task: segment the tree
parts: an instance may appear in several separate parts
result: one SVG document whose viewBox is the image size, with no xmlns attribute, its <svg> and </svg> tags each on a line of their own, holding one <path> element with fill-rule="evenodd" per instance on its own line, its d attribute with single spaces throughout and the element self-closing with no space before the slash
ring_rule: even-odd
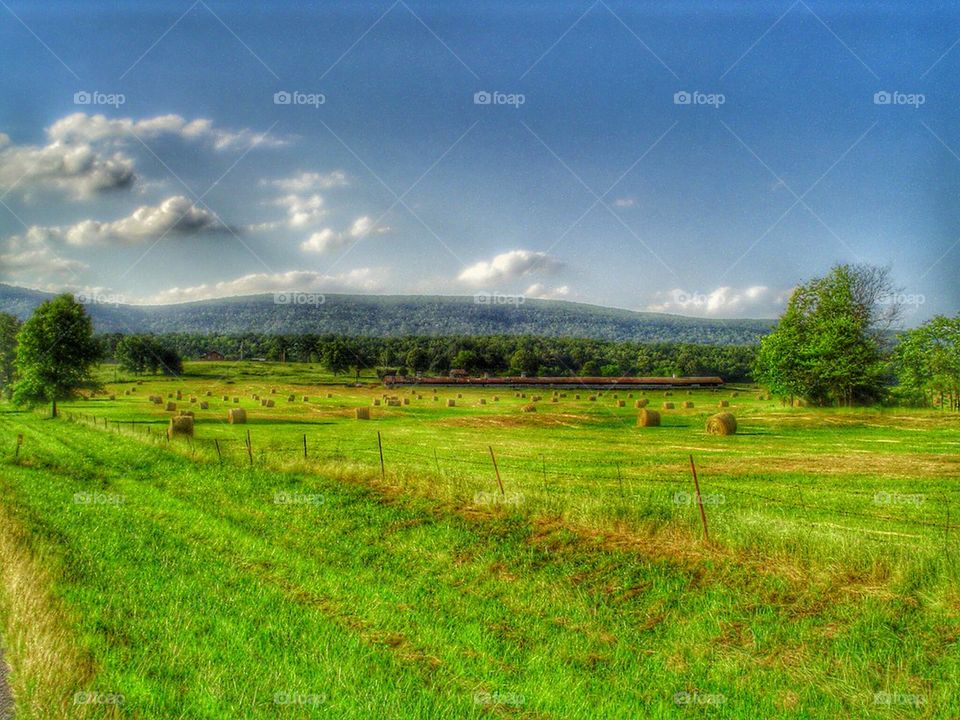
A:
<svg viewBox="0 0 960 720">
<path fill-rule="evenodd" d="M 115 360 L 125 369 L 136 374 L 148 372 L 155 374 L 159 370 L 165 375 L 178 375 L 182 373 L 182 359 L 176 349 L 166 345 L 151 335 L 129 335 L 120 339 L 114 351 Z"/>
<path fill-rule="evenodd" d="M 347 371 L 350 367 L 351 361 L 351 355 L 341 340 L 334 340 L 325 347 L 322 359 L 322 364 L 332 373 L 336 376 Z"/>
<path fill-rule="evenodd" d="M 893 356 L 895 369 L 901 386 L 907 395 L 927 403 L 931 397 L 938 397 L 942 407 L 948 404 L 954 409 L 960 409 L 960 315 L 953 319 L 939 315 L 917 328 L 901 334 Z"/>
<path fill-rule="evenodd" d="M 15 376 L 15 365 L 17 341 L 17 335 L 21 325 L 18 319 L 12 315 L 0 312 L 0 395 L 9 399 L 12 393 Z"/>
<path fill-rule="evenodd" d="M 33 406 L 50 402 L 52 418 L 57 416 L 57 401 L 71 398 L 79 388 L 94 388 L 98 386 L 92 375 L 92 367 L 100 359 L 101 347 L 93 336 L 92 323 L 83 306 L 69 294 L 64 294 L 41 304 L 23 325 L 17 337 L 16 366 L 18 378 L 14 386 L 13 400 L 19 405 Z"/>
<path fill-rule="evenodd" d="M 884 362 L 882 347 L 884 332 L 899 315 L 899 306 L 891 300 L 897 297 L 887 269 L 868 266 L 839 265 L 823 278 L 813 279 L 795 290 L 774 332 L 762 339 L 754 369 L 755 378 L 779 396 L 801 396 L 817 404 L 832 403 L 849 405 L 857 401 L 877 400 L 882 394 Z"/>
</svg>

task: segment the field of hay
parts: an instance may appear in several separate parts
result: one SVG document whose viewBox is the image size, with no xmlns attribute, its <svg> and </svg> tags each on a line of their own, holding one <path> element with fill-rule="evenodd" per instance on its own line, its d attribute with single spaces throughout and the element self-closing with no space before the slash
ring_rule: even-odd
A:
<svg viewBox="0 0 960 720">
<path fill-rule="evenodd" d="M 2 546 L 9 550 L 0 613 L 13 688 L 24 717 L 57 717 L 41 710 L 53 706 L 77 717 L 673 717 L 953 717 L 959 712 L 960 598 L 956 560 L 960 545 L 960 420 L 938 410 L 789 408 L 748 388 L 662 392 L 572 390 L 473 390 L 386 388 L 367 377 L 359 388 L 305 365 L 194 363 L 182 378 L 126 378 L 107 371 L 105 393 L 62 405 L 59 421 L 7 408 L 0 414 Z M 738 425 L 734 435 L 708 435 L 705 424 L 725 400 Z M 166 437 L 169 420 L 183 410 L 194 412 L 193 436 Z M 637 427 L 637 400 L 660 412 L 660 426 Z M 691 472 L 693 455 L 710 539 L 706 541 Z M 122 702 L 76 702 L 76 693 L 122 697 Z M 244 409 L 247 422 L 228 423 L 230 409 Z"/>
</svg>

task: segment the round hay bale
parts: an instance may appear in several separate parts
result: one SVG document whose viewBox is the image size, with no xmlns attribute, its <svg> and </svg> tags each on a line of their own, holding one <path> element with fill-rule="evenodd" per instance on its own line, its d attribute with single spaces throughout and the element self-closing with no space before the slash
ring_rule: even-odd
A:
<svg viewBox="0 0 960 720">
<path fill-rule="evenodd" d="M 201 401 L 199 404 L 199 408 L 202 410 L 205 410 L 209 408 L 209 403 L 205 401 Z"/>
<path fill-rule="evenodd" d="M 676 405 L 672 402 L 664 402 L 662 405 L 662 409 L 667 410 L 674 409 Z"/>
<path fill-rule="evenodd" d="M 487 402 L 485 398 L 480 398 L 479 403 L 481 405 L 486 405 L 487 403 Z"/>
<path fill-rule="evenodd" d="M 693 395 L 693 392 L 689 390 L 686 393 L 686 395 L 691 396 Z"/>
<path fill-rule="evenodd" d="M 114 395 L 110 395 L 109 398 L 110 401 L 114 401 L 116 400 L 116 396 Z M 127 391 L 126 394 L 129 395 L 129 391 Z"/>
<path fill-rule="evenodd" d="M 552 403 L 559 403 L 559 397 L 552 397 L 551 400 Z"/>
<path fill-rule="evenodd" d="M 649 401 L 645 398 L 635 400 L 635 408 L 639 409 L 647 407 Z"/>
<path fill-rule="evenodd" d="M 174 402 L 167 402 L 165 408 L 166 411 L 176 411 L 177 407 L 176 403 Z"/>
<path fill-rule="evenodd" d="M 207 397 L 211 397 L 212 395 L 212 391 L 208 390 L 205 392 L 205 396 Z"/>
<path fill-rule="evenodd" d="M 706 432 L 711 435 L 723 435 L 723 436 L 735 434 L 737 430 L 737 423 L 735 417 L 730 413 L 726 412 L 713 415 L 706 421 Z"/>
<path fill-rule="evenodd" d="M 224 402 L 228 402 L 229 400 L 229 396 L 225 395 L 224 394 L 221 398 L 222 401 Z"/>
<path fill-rule="evenodd" d="M 446 406 L 449 407 L 454 407 L 456 404 L 455 399 L 452 398 L 448 398 L 446 402 Z"/>
<path fill-rule="evenodd" d="M 370 420 L 370 411 L 369 407 L 356 407 L 355 410 L 355 419 L 360 420 Z"/>
<path fill-rule="evenodd" d="M 168 393 L 167 396 L 168 399 L 172 399 L 173 397 L 173 393 Z"/>
<path fill-rule="evenodd" d="M 535 405 L 531 403 L 529 403 L 521 407 L 522 412 L 527 413 L 537 412 L 537 409 Z"/>
<path fill-rule="evenodd" d="M 418 394 L 416 397 L 416 398 L 418 401 L 423 399 L 423 396 Z"/>
<path fill-rule="evenodd" d="M 439 396 L 435 395 L 434 394 L 433 398 L 432 398 L 434 402 L 438 402 L 439 400 Z"/>
<path fill-rule="evenodd" d="M 394 407 L 400 406 L 401 404 L 400 400 L 396 398 L 391 398 L 387 400 L 387 406 Z"/>
<path fill-rule="evenodd" d="M 592 395 L 588 397 L 588 399 L 589 401 L 594 402 L 597 400 L 597 396 L 596 395 Z"/>
<path fill-rule="evenodd" d="M 718 404 L 718 407 L 723 408 L 729 407 L 729 401 L 725 400 L 721 400 Z"/>
<path fill-rule="evenodd" d="M 182 400 L 182 392 L 178 390 L 177 392 L 176 390 L 176 400 Z"/>
<path fill-rule="evenodd" d="M 269 408 L 273 408 L 275 405 L 275 401 L 271 399 L 269 399 L 265 401 L 265 406 Z"/>
<path fill-rule="evenodd" d="M 410 403 L 410 399 L 408 398 L 403 398 L 403 405 L 409 405 Z"/>
<path fill-rule="evenodd" d="M 270 392 L 271 394 L 275 394 L 277 393 L 277 389 L 275 388 L 271 388 Z"/>
<path fill-rule="evenodd" d="M 239 402 L 239 397 L 234 397 L 233 396 L 232 401 L 234 404 L 238 404 Z"/>
<path fill-rule="evenodd" d="M 542 399 L 540 395 L 533 395 L 531 398 L 532 401 L 535 402 L 541 401 Z"/>
<path fill-rule="evenodd" d="M 288 395 L 287 400 L 289 402 L 294 402 L 295 400 L 295 396 L 291 394 L 292 395 Z"/>
<path fill-rule="evenodd" d="M 378 398 L 375 398 L 373 401 L 373 405 L 376 406 L 380 406 L 381 402 L 382 401 Z"/>
<path fill-rule="evenodd" d="M 615 401 L 615 406 L 619 408 L 624 407 L 625 407 L 625 400 L 619 399 Z"/>
<path fill-rule="evenodd" d="M 644 409 L 637 415 L 637 427 L 655 427 L 660 426 L 661 417 L 659 411 Z"/>
<path fill-rule="evenodd" d="M 168 426 L 167 435 L 170 440 L 176 437 L 193 437 L 194 433 L 194 417 L 186 415 L 183 415 L 171 418 Z"/>
<path fill-rule="evenodd" d="M 575 394 L 575 400 L 579 400 L 581 399 L 580 394 Z"/>
<path fill-rule="evenodd" d="M 254 394 L 253 393 L 252 398 L 254 401 L 258 401 L 260 400 L 260 396 L 258 394 Z"/>
<path fill-rule="evenodd" d="M 195 417 L 195 413 L 193 411 L 187 410 L 181 410 L 178 416 L 181 417 L 191 417 L 191 418 Z"/>
<path fill-rule="evenodd" d="M 195 404 L 199 401 L 198 400 L 196 396 L 192 396 L 188 399 L 191 404 Z"/>
<path fill-rule="evenodd" d="M 309 397 L 305 395 L 303 396 L 302 397 L 302 402 L 309 402 Z"/>
<path fill-rule="evenodd" d="M 664 393 L 664 397 L 667 397 L 672 396 L 673 393 L 669 391 L 665 391 Z"/>
<path fill-rule="evenodd" d="M 457 395 L 457 399 L 462 399 L 463 396 L 462 393 L 458 393 Z"/>
<path fill-rule="evenodd" d="M 499 401 L 499 396 L 494 395 L 492 399 L 494 403 Z"/>
<path fill-rule="evenodd" d="M 687 409 L 691 409 L 694 408 L 694 403 L 691 401 L 685 401 L 683 404 L 683 408 Z"/>
<path fill-rule="evenodd" d="M 331 399 L 333 396 L 333 394 L 331 393 L 327 393 L 326 396 L 327 399 Z"/>
<path fill-rule="evenodd" d="M 245 424 L 247 421 L 247 416 L 245 410 L 242 408 L 232 408 L 228 410 L 228 424 Z"/>
</svg>

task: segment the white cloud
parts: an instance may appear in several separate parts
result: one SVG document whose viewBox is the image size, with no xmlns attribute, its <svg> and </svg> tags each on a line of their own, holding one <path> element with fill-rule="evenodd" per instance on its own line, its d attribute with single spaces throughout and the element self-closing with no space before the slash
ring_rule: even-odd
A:
<svg viewBox="0 0 960 720">
<path fill-rule="evenodd" d="M 389 232 L 390 228 L 382 226 L 375 226 L 370 217 L 366 216 L 361 216 L 354 221 L 348 231 L 344 233 L 337 233 L 330 228 L 326 228 L 314 233 L 300 245 L 301 250 L 308 252 L 322 253 L 351 245 L 369 235 L 374 234 L 382 234 Z"/>
<path fill-rule="evenodd" d="M 286 224 L 292 228 L 303 228 L 315 223 L 322 219 L 327 214 L 324 198 L 318 194 L 306 196 L 294 193 L 272 200 L 272 204 L 286 209 L 287 217 Z M 265 223 L 260 229 L 266 229 L 279 224 L 277 223 Z"/>
<path fill-rule="evenodd" d="M 541 283 L 535 283 L 527 288 L 523 295 L 530 298 L 539 299 L 559 299 L 566 298 L 570 293 L 570 289 L 567 285 L 550 288 Z"/>
<path fill-rule="evenodd" d="M 657 293 L 655 302 L 646 307 L 648 311 L 691 315 L 757 317 L 772 316 L 781 309 L 789 293 L 774 291 L 767 287 L 758 285 L 740 289 L 727 286 L 719 287 L 707 293 L 691 292 L 677 288 L 663 293 Z"/>
<path fill-rule="evenodd" d="M 0 271 L 7 279 L 22 277 L 33 283 L 39 277 L 48 277 L 53 276 L 71 278 L 88 267 L 82 262 L 58 256 L 47 247 L 41 247 L 12 252 L 5 254 L 0 254 Z"/>
<path fill-rule="evenodd" d="M 133 159 L 120 152 L 105 153 L 87 144 L 69 144 L 58 141 L 46 146 L 0 144 L 0 186 L 16 188 L 20 194 L 28 194 L 35 188 L 60 190 L 77 199 L 88 197 L 104 191 L 129 187 L 135 179 Z"/>
<path fill-rule="evenodd" d="M 461 272 L 457 279 L 472 285 L 481 285 L 487 283 L 511 281 L 535 273 L 554 273 L 562 267 L 562 263 L 543 252 L 535 252 L 521 249 L 517 249 L 496 255 L 491 261 L 480 261 L 468 267 Z"/>
<path fill-rule="evenodd" d="M 108 222 L 86 219 L 70 226 L 31 226 L 23 236 L 12 236 L 9 242 L 12 247 L 37 247 L 51 241 L 61 240 L 73 246 L 84 247 L 113 244 L 118 245 L 133 245 L 164 236 L 184 236 L 223 231 L 227 229 L 211 211 L 198 207 L 184 196 L 173 196 L 154 206 L 140 206 L 128 217 Z"/>
<path fill-rule="evenodd" d="M 284 192 L 293 193 L 305 193 L 345 186 L 349 184 L 346 174 L 341 171 L 334 171 L 324 174 L 313 172 L 302 172 L 291 177 L 260 181 L 261 186 L 276 188 Z"/>
<path fill-rule="evenodd" d="M 376 292 L 382 290 L 386 279 L 386 271 L 369 268 L 358 268 L 344 273 L 329 275 L 308 271 L 290 271 L 282 273 L 256 273 L 221 282 L 182 288 L 175 287 L 160 293 L 147 300 L 148 304 L 179 303 L 221 297 L 268 293 L 295 293 Z"/>
<path fill-rule="evenodd" d="M 208 141 L 216 150 L 247 149 L 254 147 L 273 148 L 287 146 L 288 140 L 266 133 L 260 133 L 251 129 L 229 130 L 214 127 L 212 121 L 204 118 L 188 120 L 179 115 L 171 114 L 138 120 L 130 118 L 108 118 L 101 114 L 93 115 L 77 112 L 60 119 L 46 130 L 50 142 L 89 143 L 136 142 L 137 137 L 143 140 L 154 139 L 165 136 L 172 136 L 191 141 Z"/>
</svg>

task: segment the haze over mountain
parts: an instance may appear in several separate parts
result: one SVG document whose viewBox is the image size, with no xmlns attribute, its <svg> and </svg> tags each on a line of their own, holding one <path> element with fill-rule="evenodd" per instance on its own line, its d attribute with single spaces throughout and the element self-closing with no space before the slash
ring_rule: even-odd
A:
<svg viewBox="0 0 960 720">
<path fill-rule="evenodd" d="M 88 299 L 87 307 L 98 332 L 149 333 L 185 332 L 219 334 L 260 333 L 292 334 L 327 333 L 386 337 L 408 335 L 517 335 L 560 336 L 614 340 L 739 344 L 754 343 L 772 326 L 773 320 L 733 320 L 693 318 L 675 315 L 641 312 L 562 301 L 532 300 L 503 304 L 480 302 L 473 296 L 392 296 L 333 294 L 323 295 L 285 293 L 216 299 L 169 305 L 133 305 L 104 302 L 105 298 Z M 0 310 L 24 318 L 52 294 L 0 284 Z"/>
</svg>

